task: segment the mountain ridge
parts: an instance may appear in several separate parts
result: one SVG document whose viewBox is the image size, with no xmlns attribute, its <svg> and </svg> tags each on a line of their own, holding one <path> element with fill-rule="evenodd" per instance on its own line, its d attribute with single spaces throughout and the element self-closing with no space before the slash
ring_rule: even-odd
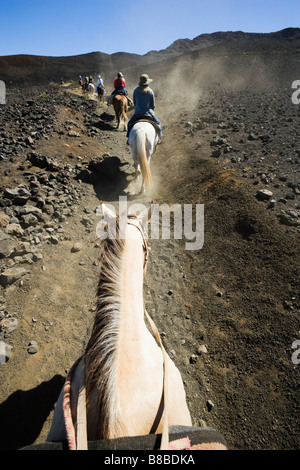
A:
<svg viewBox="0 0 300 470">
<path fill-rule="evenodd" d="M 88 74 L 102 74 L 110 76 L 120 70 L 140 66 L 146 66 L 173 56 L 191 53 L 196 51 L 203 52 L 208 51 L 212 52 L 214 48 L 237 48 L 242 45 L 247 49 L 261 47 L 274 48 L 280 46 L 300 47 L 300 28 L 286 28 L 280 31 L 269 33 L 251 33 L 240 31 L 231 31 L 200 34 L 193 39 L 178 39 L 166 48 L 158 51 L 152 50 L 143 55 L 124 52 L 119 52 L 108 54 L 98 51 L 69 56 L 45 56 L 25 54 L 21 54 L 0 56 L 0 78 L 9 86 L 14 86 L 21 82 L 30 83 L 40 83 L 59 82 L 61 78 L 65 80 L 72 80 L 79 75 Z"/>
<path fill-rule="evenodd" d="M 186 50 L 195 50 L 213 46 L 222 43 L 238 41 L 260 40 L 264 39 L 285 40 L 296 40 L 300 39 L 300 28 L 294 28 L 290 27 L 276 32 L 266 33 L 255 33 L 239 31 L 219 31 L 212 33 L 204 33 L 192 39 L 185 38 L 174 41 L 171 45 L 164 49 L 159 51 L 151 51 L 146 54 L 159 53 L 168 53 L 175 50 L 184 52 Z"/>
</svg>

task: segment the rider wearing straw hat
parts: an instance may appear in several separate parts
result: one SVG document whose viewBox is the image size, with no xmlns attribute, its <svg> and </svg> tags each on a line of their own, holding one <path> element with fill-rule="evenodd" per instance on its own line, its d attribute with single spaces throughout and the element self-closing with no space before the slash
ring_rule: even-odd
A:
<svg viewBox="0 0 300 470">
<path fill-rule="evenodd" d="M 127 138 L 133 125 L 139 116 L 146 115 L 151 116 L 154 121 L 159 125 L 160 131 L 160 137 L 162 137 L 162 133 L 161 126 L 160 122 L 154 113 L 155 105 L 155 98 L 153 90 L 148 85 L 153 81 L 146 73 L 140 76 L 139 86 L 134 90 L 133 95 L 133 99 L 135 107 L 135 112 L 131 119 L 129 120 L 128 125 Z"/>
</svg>

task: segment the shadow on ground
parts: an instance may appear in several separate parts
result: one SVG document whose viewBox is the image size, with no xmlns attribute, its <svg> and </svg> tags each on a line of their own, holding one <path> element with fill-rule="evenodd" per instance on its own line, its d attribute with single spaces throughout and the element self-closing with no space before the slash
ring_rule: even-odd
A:
<svg viewBox="0 0 300 470">
<path fill-rule="evenodd" d="M 0 450 L 16 450 L 34 443 L 38 437 L 46 420 L 53 408 L 58 398 L 61 389 L 64 383 L 64 378 L 59 375 L 55 375 L 51 380 L 42 383 L 33 389 L 26 391 L 19 390 L 15 392 L 4 402 L 0 406 L 1 439 L 0 440 Z"/>
</svg>

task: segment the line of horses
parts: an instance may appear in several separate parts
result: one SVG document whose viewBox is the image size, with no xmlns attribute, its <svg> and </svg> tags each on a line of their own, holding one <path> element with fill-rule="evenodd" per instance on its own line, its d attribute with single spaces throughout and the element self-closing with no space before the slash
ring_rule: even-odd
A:
<svg viewBox="0 0 300 470">
<path fill-rule="evenodd" d="M 87 449 L 87 441 L 162 433 L 162 449 L 169 450 L 168 425 L 192 427 L 191 417 L 187 405 L 183 382 L 179 371 L 161 345 L 154 339 L 160 339 L 158 334 L 152 335 L 146 321 L 152 322 L 144 308 L 143 293 L 143 285 L 148 259 L 148 247 L 145 232 L 145 225 L 151 217 L 153 206 L 141 213 L 125 215 L 126 223 L 121 222 L 120 214 L 115 215 L 101 202 L 101 210 L 106 226 L 100 263 L 101 269 L 98 283 L 96 313 L 90 339 L 83 354 L 74 365 L 57 402 L 51 429 L 48 438 L 49 442 L 68 440 L 70 449 Z M 131 148 L 136 175 L 142 174 L 142 190 L 153 187 L 150 169 L 150 160 L 159 139 L 157 131 L 150 121 L 139 120 L 133 126 L 130 132 L 128 142 Z M 121 124 L 127 129 L 127 98 L 122 95 L 116 95 L 113 102 L 116 115 L 118 130 Z M 84 407 L 79 407 L 83 396 Z"/>
<path fill-rule="evenodd" d="M 157 130 L 155 127 L 155 123 L 147 117 L 134 125 L 129 135 L 128 142 L 131 148 L 134 165 L 137 179 L 140 175 L 142 176 L 141 191 L 143 192 L 147 189 L 152 189 L 153 183 L 150 168 L 151 155 L 154 153 L 159 139 Z M 127 131 L 128 119 L 127 115 L 128 109 L 128 101 L 125 95 L 119 94 L 115 94 L 112 101 L 114 108 L 117 124 L 116 128 L 119 130 L 122 126 L 124 131 Z M 83 91 L 89 93 L 92 97 L 95 93 L 95 86 L 87 76 L 84 83 L 80 77 L 79 84 Z M 97 92 L 100 104 L 104 102 L 105 88 L 101 85 L 97 85 Z"/>
<path fill-rule="evenodd" d="M 128 143 L 131 149 L 135 169 L 136 177 L 142 176 L 141 189 L 142 192 L 153 187 L 153 182 L 150 169 L 151 158 L 159 141 L 159 131 L 156 126 L 156 123 L 148 116 L 140 116 L 132 127 L 129 134 Z M 116 95 L 113 100 L 113 104 L 117 123 L 116 129 L 121 129 L 122 126 L 124 131 L 127 131 L 128 121 L 127 113 L 128 109 L 128 102 L 126 96 L 122 95 Z"/>
<path fill-rule="evenodd" d="M 94 96 L 95 92 L 97 93 L 100 104 L 104 102 L 105 89 L 103 85 L 98 84 L 96 88 L 96 90 L 94 84 L 86 78 L 84 83 L 82 79 L 79 79 L 79 86 L 82 90 L 83 93 L 87 93 L 92 97 Z"/>
<path fill-rule="evenodd" d="M 143 192 L 147 189 L 152 189 L 153 183 L 150 168 L 150 163 L 151 157 L 155 150 L 159 139 L 157 130 L 155 127 L 155 122 L 145 118 L 146 117 L 141 116 L 142 120 L 134 125 L 130 133 L 128 142 L 131 148 L 136 174 L 136 178 L 142 175 L 141 191 Z M 113 96 L 112 101 L 117 122 L 116 129 L 120 130 L 122 127 L 124 131 L 127 131 L 128 122 L 128 118 L 127 114 L 128 110 L 128 101 L 125 95 L 117 94 Z M 95 94 L 95 88 L 93 83 L 87 81 L 83 84 L 81 80 L 78 85 L 82 86 L 82 90 L 88 93 L 92 96 Z M 97 92 L 100 103 L 104 102 L 105 89 L 100 84 L 97 88 Z"/>
</svg>

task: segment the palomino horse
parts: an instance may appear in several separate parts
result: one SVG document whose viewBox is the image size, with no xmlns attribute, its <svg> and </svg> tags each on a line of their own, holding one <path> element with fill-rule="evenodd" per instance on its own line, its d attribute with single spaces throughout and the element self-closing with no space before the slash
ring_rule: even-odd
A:
<svg viewBox="0 0 300 470">
<path fill-rule="evenodd" d="M 146 187 L 147 189 L 152 187 L 152 178 L 150 168 L 150 163 L 151 157 L 155 150 L 159 139 L 158 133 L 151 122 L 138 121 L 134 125 L 130 132 L 128 142 L 131 148 L 136 174 L 136 179 L 142 172 L 142 184 L 141 191 L 144 192 Z"/>
<path fill-rule="evenodd" d="M 64 388 L 57 402 L 48 441 L 62 441 L 68 437 L 70 449 L 78 449 L 79 430 L 70 441 L 68 433 L 72 427 L 64 414 L 68 403 L 72 414 L 72 422 L 83 423 L 86 433 L 85 440 L 98 440 L 160 433 L 171 425 L 191 426 L 191 420 L 186 401 L 184 388 L 180 372 L 162 347 L 162 350 L 146 326 L 145 317 L 154 325 L 144 308 L 143 295 L 143 279 L 146 271 L 148 256 L 148 249 L 144 227 L 151 216 L 153 205 L 135 215 L 116 215 L 101 203 L 102 214 L 104 218 L 101 237 L 104 238 L 101 262 L 101 269 L 97 293 L 97 307 L 92 332 L 84 354 L 73 366 L 74 373 L 71 382 L 71 390 L 66 390 L 71 396 L 69 402 L 64 398 Z M 84 420 L 78 419 L 79 414 L 77 407 L 81 390 L 86 390 L 86 410 L 83 414 Z M 156 338 L 160 339 L 156 330 Z"/>
<path fill-rule="evenodd" d="M 118 94 L 114 96 L 113 101 L 114 108 L 117 121 L 117 124 L 116 128 L 119 129 L 122 122 L 124 127 L 124 131 L 127 130 L 127 125 L 128 119 L 127 114 L 128 108 L 128 104 L 126 96 Z"/>
</svg>

